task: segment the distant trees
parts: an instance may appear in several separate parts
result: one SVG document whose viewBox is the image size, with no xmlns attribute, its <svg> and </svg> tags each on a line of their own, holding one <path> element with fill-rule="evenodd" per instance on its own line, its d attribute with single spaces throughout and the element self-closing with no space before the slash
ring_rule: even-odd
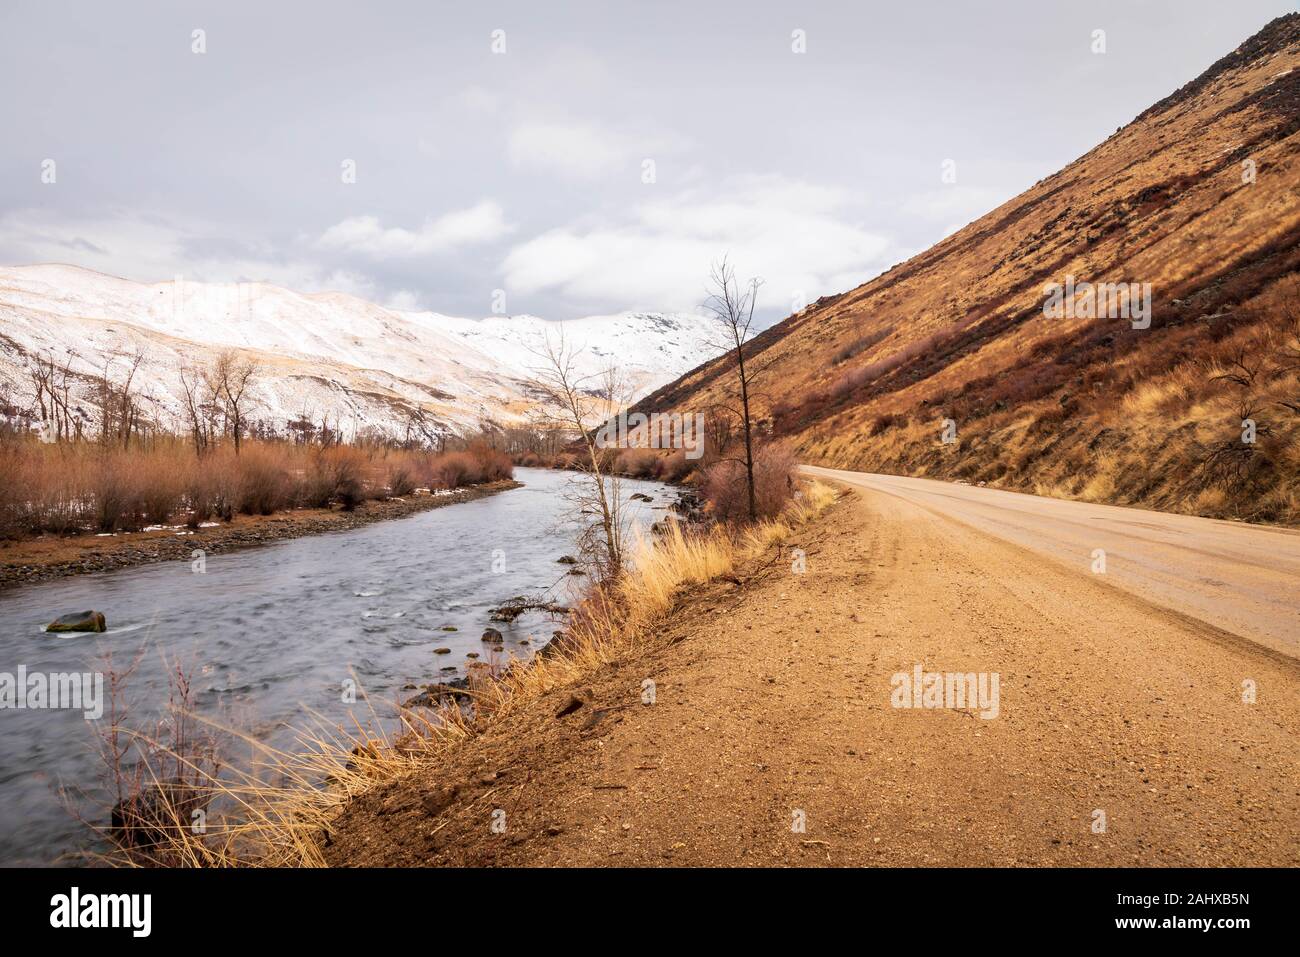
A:
<svg viewBox="0 0 1300 957">
<path fill-rule="evenodd" d="M 75 355 L 70 350 L 62 364 L 56 362 L 51 354 L 35 356 L 27 369 L 33 387 L 40 422 L 53 427 L 56 441 L 71 440 L 82 436 L 82 423 L 76 414 L 72 394 L 72 387 L 75 377 L 71 370 Z"/>
<path fill-rule="evenodd" d="M 120 443 L 124 449 L 129 448 L 132 436 L 138 432 L 142 424 L 138 399 L 133 389 L 136 374 L 144 358 L 143 352 L 138 349 L 126 356 L 127 369 L 123 378 L 116 380 L 111 373 L 114 357 L 106 359 L 102 374 L 95 381 L 96 401 L 100 408 L 100 444 Z"/>
</svg>

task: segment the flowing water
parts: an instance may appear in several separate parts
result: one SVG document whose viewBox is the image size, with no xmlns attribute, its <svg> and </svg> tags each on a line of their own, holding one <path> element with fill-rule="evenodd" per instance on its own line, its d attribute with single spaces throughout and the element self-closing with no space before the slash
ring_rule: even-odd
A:
<svg viewBox="0 0 1300 957">
<path fill-rule="evenodd" d="M 528 613 L 512 624 L 490 623 L 487 611 L 511 595 L 549 593 L 564 601 L 582 581 L 556 560 L 574 551 L 577 525 L 564 491 L 572 476 L 536 469 L 516 470 L 525 487 L 348 531 L 316 535 L 208 557 L 201 574 L 187 560 L 74 578 L 0 592 L 0 674 L 102 671 L 105 652 L 119 668 L 142 654 L 126 685 L 133 727 L 143 727 L 167 702 L 170 666 L 180 663 L 193 677 L 196 710 L 245 729 L 272 746 L 290 748 L 314 712 L 330 722 L 370 721 L 370 710 L 415 694 L 407 686 L 463 673 L 471 652 L 490 658 L 482 630 L 494 626 L 505 635 L 505 652 L 525 657 L 548 639 L 559 624 L 540 613 Z M 76 815 L 102 824 L 108 812 L 94 736 L 105 725 L 73 710 L 0 709 L 0 865 L 47 865 L 89 846 L 89 831 Z M 629 503 L 632 523 L 641 527 L 662 517 L 675 492 L 659 483 L 624 480 L 621 494 L 645 493 L 654 501 Z M 42 627 L 61 613 L 102 610 L 109 625 L 105 634 L 46 634 Z M 356 704 L 344 704 L 343 684 L 354 677 L 360 687 Z M 60 787 L 85 793 L 69 808 L 57 794 Z"/>
</svg>

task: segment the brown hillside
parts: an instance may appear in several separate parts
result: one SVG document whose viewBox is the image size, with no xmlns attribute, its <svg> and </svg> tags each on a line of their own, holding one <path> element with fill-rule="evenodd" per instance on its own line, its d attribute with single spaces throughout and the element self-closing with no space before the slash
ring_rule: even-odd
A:
<svg viewBox="0 0 1300 957">
<path fill-rule="evenodd" d="M 1080 159 L 911 260 L 845 294 L 826 298 L 768 330 L 749 344 L 756 361 L 773 363 L 763 385 L 764 428 L 791 441 L 804 461 L 864 470 L 952 478 L 1047 494 L 1267 521 L 1300 522 L 1300 275 L 1300 14 L 1277 19 L 1185 87 L 1153 106 Z M 1136 330 L 1128 318 L 1046 318 L 1044 285 L 1071 277 L 1092 282 L 1151 283 L 1151 327 Z M 727 400 L 733 371 L 716 361 L 698 368 L 641 402 L 641 410 L 705 410 Z M 957 442 L 940 442 L 943 419 L 956 422 Z M 1242 418 L 1255 421 L 1256 441 L 1243 442 Z M 1255 182 L 1246 181 L 1247 160 L 1254 163 Z"/>
</svg>

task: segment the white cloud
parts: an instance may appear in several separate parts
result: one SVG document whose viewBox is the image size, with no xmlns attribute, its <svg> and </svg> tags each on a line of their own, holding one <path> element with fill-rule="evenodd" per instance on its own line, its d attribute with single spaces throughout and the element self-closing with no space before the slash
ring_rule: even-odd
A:
<svg viewBox="0 0 1300 957">
<path fill-rule="evenodd" d="M 446 214 L 435 219 L 427 219 L 417 231 L 399 227 L 384 227 L 376 216 L 358 216 L 345 219 L 326 230 L 316 242 L 320 247 L 367 255 L 376 258 L 420 256 L 444 252 L 460 246 L 490 242 L 502 238 L 514 229 L 506 223 L 502 209 L 496 202 L 484 201 L 472 207 Z"/>
<path fill-rule="evenodd" d="M 718 192 L 692 191 L 642 205 L 624 222 L 554 229 L 511 249 L 503 264 L 509 290 L 523 292 L 554 291 L 590 303 L 621 302 L 629 307 L 689 309 L 702 302 L 710 263 L 726 253 L 742 276 L 760 276 L 765 282 L 760 305 L 781 315 L 789 312 L 794 304 L 859 284 L 892 262 L 893 242 L 848 219 L 854 205 L 845 193 L 775 176 L 741 178 Z"/>
</svg>

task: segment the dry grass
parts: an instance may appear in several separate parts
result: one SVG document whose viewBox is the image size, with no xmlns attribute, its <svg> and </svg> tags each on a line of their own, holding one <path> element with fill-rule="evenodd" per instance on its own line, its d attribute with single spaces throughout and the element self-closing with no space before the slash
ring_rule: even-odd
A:
<svg viewBox="0 0 1300 957">
<path fill-rule="evenodd" d="M 799 442 L 802 459 L 864 470 L 966 480 L 1045 495 L 1240 520 L 1300 525 L 1300 282 L 1300 276 L 1288 274 L 1272 279 L 1218 320 L 1147 330 L 1123 348 L 1090 346 L 1087 337 L 1077 348 L 1041 361 L 1027 357 L 1041 372 L 1034 378 L 994 377 L 953 399 L 906 418 L 854 408 Z M 941 416 L 952 413 L 958 424 L 958 443 L 945 446 L 939 442 Z M 1255 422 L 1255 443 L 1243 442 L 1243 418 Z"/>
<path fill-rule="evenodd" d="M 593 594 L 575 613 L 562 641 L 522 666 L 499 669 L 496 675 L 471 681 L 472 712 L 449 704 L 429 712 L 401 709 L 396 729 L 389 732 L 371 707 L 367 724 L 336 728 L 317 717 L 315 726 L 299 733 L 295 749 L 278 751 L 230 728 L 220 731 L 248 745 L 259 757 L 259 767 L 250 771 L 226 771 L 201 800 L 211 810 L 206 833 L 197 836 L 188 825 L 187 807 L 163 803 L 167 824 L 154 835 L 164 845 L 147 861 L 124 850 L 110 857 L 111 862 L 132 867 L 162 859 L 172 866 L 325 866 L 320 842 L 338 811 L 355 796 L 428 768 L 458 743 L 490 729 L 542 695 L 580 680 L 603 666 L 645 649 L 657 626 L 676 608 L 686 590 L 719 578 L 784 541 L 792 530 L 822 511 L 839 496 L 833 488 L 817 482 L 807 484 L 778 518 L 739 530 L 717 525 L 704 529 L 684 529 L 674 523 L 658 540 L 639 542 L 632 568 L 616 582 L 614 595 Z"/>
</svg>

